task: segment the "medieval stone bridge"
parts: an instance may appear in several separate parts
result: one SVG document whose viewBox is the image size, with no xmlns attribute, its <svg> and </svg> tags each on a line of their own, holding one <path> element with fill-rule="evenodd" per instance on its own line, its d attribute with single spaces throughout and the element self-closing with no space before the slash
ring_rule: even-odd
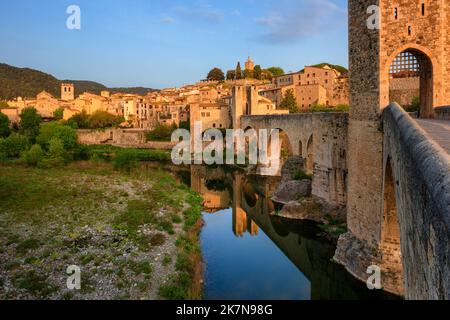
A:
<svg viewBox="0 0 450 320">
<path fill-rule="evenodd" d="M 364 281 L 368 279 L 367 268 L 375 265 L 381 267 L 383 288 L 391 291 L 404 294 L 407 299 L 450 299 L 450 184 L 449 127 L 450 107 L 442 107 L 450 104 L 450 41 L 450 0 L 420 2 L 413 0 L 405 0 L 398 3 L 385 0 L 349 0 L 349 38 L 350 110 L 348 115 L 301 115 L 295 116 L 242 117 L 242 129 L 254 128 L 281 129 L 291 144 L 293 153 L 308 159 L 309 165 L 313 164 L 313 194 L 333 203 L 346 205 L 348 232 L 340 238 L 334 260 L 344 265 L 349 272 Z M 391 79 L 410 73 L 420 79 L 420 97 L 419 119 L 415 120 L 393 101 L 390 90 Z M 377 7 L 381 19 L 372 19 L 377 14 L 367 9 Z M 373 20 L 379 24 L 370 25 Z M 385 277 L 390 274 L 397 277 Z M 310 139 L 312 147 L 308 148 Z"/>
<path fill-rule="evenodd" d="M 342 205 L 346 205 L 346 185 L 347 173 L 346 154 L 347 144 L 348 114 L 344 113 L 306 113 L 302 114 L 255 116 L 241 116 L 241 129 L 246 130 L 253 129 L 257 131 L 261 129 L 271 130 L 279 129 L 282 145 L 286 145 L 291 156 L 302 156 L 305 160 L 305 168 L 307 172 L 314 174 L 313 187 L 313 194 L 322 198 L 331 203 Z"/>
<path fill-rule="evenodd" d="M 378 250 L 370 249 L 357 237 L 350 232 L 341 238 L 335 259 L 361 280 L 367 279 L 366 267 L 379 264 L 386 276 L 383 285 L 386 290 L 399 294 L 404 294 L 409 298 L 450 298 L 450 133 L 450 121 L 427 119 L 414 119 L 397 104 L 393 103 L 382 112 L 382 126 L 383 138 L 381 171 L 383 172 L 382 183 L 383 211 L 372 221 L 349 216 L 348 223 L 351 230 L 363 229 L 371 226 L 370 232 Z M 241 121 L 242 129 L 278 129 L 285 133 L 285 137 L 293 148 L 292 154 L 311 160 L 314 174 L 312 194 L 335 204 L 346 205 L 347 191 L 348 114 L 339 113 L 319 114 L 251 116 L 242 116 Z"/>
</svg>

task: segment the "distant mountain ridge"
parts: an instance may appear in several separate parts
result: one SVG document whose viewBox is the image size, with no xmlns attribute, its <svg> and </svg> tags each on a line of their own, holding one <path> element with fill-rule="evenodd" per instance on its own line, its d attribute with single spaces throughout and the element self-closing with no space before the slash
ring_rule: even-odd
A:
<svg viewBox="0 0 450 320">
<path fill-rule="evenodd" d="M 84 92 L 88 92 L 97 94 L 106 89 L 112 93 L 120 92 L 124 93 L 144 95 L 157 89 L 141 87 L 121 88 L 109 88 L 102 84 L 93 81 L 75 80 L 60 80 L 49 74 L 36 70 L 28 68 L 20 68 L 8 65 L 0 62 L 0 100 L 10 100 L 17 97 L 35 98 L 38 93 L 44 90 L 50 93 L 56 97 L 60 97 L 60 85 L 64 82 L 73 83 L 75 86 L 75 92 L 76 96 Z"/>
</svg>

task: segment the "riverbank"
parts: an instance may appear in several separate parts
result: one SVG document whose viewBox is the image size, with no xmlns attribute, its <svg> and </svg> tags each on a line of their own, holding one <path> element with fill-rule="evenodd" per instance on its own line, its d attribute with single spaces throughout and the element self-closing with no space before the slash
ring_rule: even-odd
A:
<svg viewBox="0 0 450 320">
<path fill-rule="evenodd" d="M 11 163 L 0 164 L 0 285 L 0 299 L 197 299 L 201 297 L 202 262 L 198 239 L 198 233 L 201 226 L 200 197 L 185 186 L 178 183 L 167 173 L 156 169 L 136 170 L 126 173 L 114 170 L 111 164 L 101 161 L 72 162 L 64 167 L 47 169 L 26 167 Z M 68 290 L 66 268 L 71 265 L 79 266 L 81 270 L 81 290 Z"/>
</svg>

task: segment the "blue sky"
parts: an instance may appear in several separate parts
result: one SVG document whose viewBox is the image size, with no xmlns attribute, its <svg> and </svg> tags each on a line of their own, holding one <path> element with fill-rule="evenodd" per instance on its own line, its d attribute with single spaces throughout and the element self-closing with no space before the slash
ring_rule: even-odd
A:
<svg viewBox="0 0 450 320">
<path fill-rule="evenodd" d="M 262 67 L 281 66 L 286 71 L 299 70 L 305 65 L 326 61 L 347 66 L 347 0 L 109 0 L 16 0 L 12 1 L 0 1 L 0 62 L 22 67 L 30 67 L 50 73 L 60 79 L 90 80 L 100 82 L 108 86 L 142 86 L 158 88 L 176 86 L 194 82 L 205 77 L 208 71 L 216 66 L 225 70 L 234 68 L 239 59 L 242 64 L 249 54 Z M 66 10 L 69 5 L 78 5 L 81 9 L 81 30 L 70 30 L 66 28 L 67 15 Z"/>
</svg>

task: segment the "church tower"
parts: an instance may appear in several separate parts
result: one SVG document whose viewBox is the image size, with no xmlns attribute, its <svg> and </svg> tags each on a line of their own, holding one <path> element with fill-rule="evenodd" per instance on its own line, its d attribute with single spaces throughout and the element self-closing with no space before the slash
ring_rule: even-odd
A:
<svg viewBox="0 0 450 320">
<path fill-rule="evenodd" d="M 249 56 L 245 64 L 245 70 L 248 71 L 252 71 L 254 70 L 254 66 L 255 66 L 253 61 L 250 56 Z"/>
<path fill-rule="evenodd" d="M 74 100 L 74 94 L 75 96 L 74 89 L 74 84 L 62 83 L 61 86 L 61 100 L 66 101 L 70 101 Z"/>
</svg>

